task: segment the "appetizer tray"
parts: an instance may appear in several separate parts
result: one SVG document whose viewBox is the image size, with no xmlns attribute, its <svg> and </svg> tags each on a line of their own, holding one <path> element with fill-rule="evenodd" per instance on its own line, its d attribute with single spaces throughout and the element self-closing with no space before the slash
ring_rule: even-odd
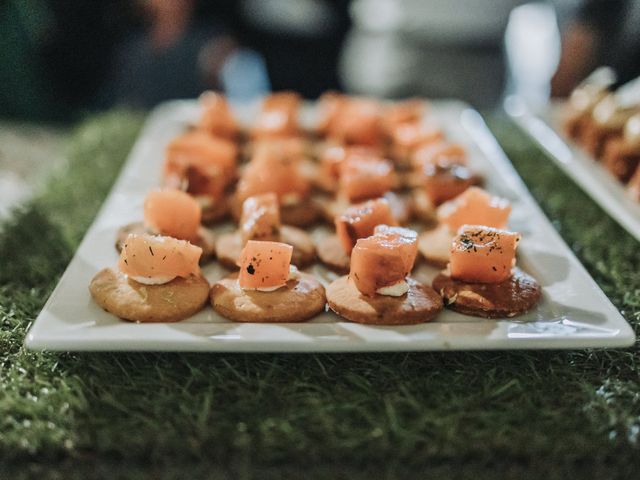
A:
<svg viewBox="0 0 640 480">
<path fill-rule="evenodd" d="M 522 100 L 517 97 L 509 97 L 505 103 L 505 110 L 524 131 L 542 147 L 565 173 L 569 176 L 613 218 L 634 237 L 640 241 L 640 205 L 627 195 L 624 185 L 618 181 L 603 167 L 602 163 L 597 161 L 588 153 L 565 135 L 560 127 L 560 122 L 563 105 L 561 102 L 553 103 L 540 112 L 535 113 L 528 108 Z"/>
<path fill-rule="evenodd" d="M 329 352 L 503 349 L 549 349 L 630 346 L 635 338 L 632 329 L 579 263 L 539 209 L 479 115 L 465 104 L 455 101 L 433 102 L 430 113 L 443 127 L 448 137 L 462 144 L 468 149 L 470 165 L 485 177 L 487 190 L 510 200 L 514 206 L 509 227 L 524 234 L 518 253 L 520 267 L 534 276 L 543 287 L 543 299 L 533 311 L 512 320 L 488 320 L 466 316 L 448 310 L 442 311 L 434 322 L 409 326 L 369 326 L 341 321 L 334 313 L 326 312 L 307 322 L 286 324 L 240 324 L 223 319 L 209 307 L 183 322 L 135 324 L 123 321 L 104 311 L 91 299 L 88 288 L 91 279 L 101 268 L 114 265 L 118 257 L 114 247 L 115 232 L 124 224 L 141 219 L 144 195 L 151 189 L 160 186 L 164 146 L 198 117 L 197 101 L 176 101 L 159 106 L 150 116 L 118 180 L 63 276 L 26 337 L 26 346 L 30 349 L 65 350 L 295 352 Z M 236 117 L 246 122 L 256 113 L 257 105 L 234 106 Z M 438 271 L 419 262 L 413 276 L 429 282 Z M 226 272 L 215 263 L 202 269 L 209 281 L 220 279 Z M 317 264 L 309 270 L 328 284 L 336 276 Z M 306 105 L 302 118 L 313 118 L 313 105 Z"/>
</svg>

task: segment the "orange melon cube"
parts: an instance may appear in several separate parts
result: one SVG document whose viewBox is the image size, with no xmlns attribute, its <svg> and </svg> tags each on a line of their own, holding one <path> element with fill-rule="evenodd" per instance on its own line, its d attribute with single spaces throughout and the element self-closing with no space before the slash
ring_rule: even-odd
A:
<svg viewBox="0 0 640 480">
<path fill-rule="evenodd" d="M 338 143 L 343 143 L 349 145 L 377 145 L 382 139 L 381 110 L 380 104 L 374 100 L 363 98 L 349 98 L 344 104 L 340 106 L 340 112 L 333 118 L 328 130 L 328 137 Z"/>
<path fill-rule="evenodd" d="M 484 226 L 472 225 L 464 225 L 452 242 L 449 267 L 451 277 L 457 279 L 468 282 L 487 283 L 499 283 L 509 278 L 515 263 L 516 248 L 521 236 L 517 233 Z"/>
</svg>

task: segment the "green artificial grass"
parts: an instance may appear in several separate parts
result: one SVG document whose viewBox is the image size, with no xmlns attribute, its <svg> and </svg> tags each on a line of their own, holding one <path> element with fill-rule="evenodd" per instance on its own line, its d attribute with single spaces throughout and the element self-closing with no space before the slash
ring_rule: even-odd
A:
<svg viewBox="0 0 640 480">
<path fill-rule="evenodd" d="M 558 352 L 393 353 L 389 354 L 289 354 L 35 353 L 24 350 L 23 338 L 61 274 L 110 187 L 141 125 L 141 116 L 126 112 L 113 112 L 90 119 L 78 128 L 70 142 L 70 164 L 53 179 L 44 193 L 19 210 L 0 232 L 0 478 L 83 478 L 102 476 L 112 478 L 194 478 L 215 475 L 219 478 L 393 478 L 403 476 L 446 478 L 573 478 L 629 478 L 640 466 L 640 363 L 637 349 Z M 490 124 L 505 150 L 560 233 L 637 332 L 640 309 L 640 255 L 637 243 L 570 181 L 508 120 L 494 116 Z"/>
</svg>

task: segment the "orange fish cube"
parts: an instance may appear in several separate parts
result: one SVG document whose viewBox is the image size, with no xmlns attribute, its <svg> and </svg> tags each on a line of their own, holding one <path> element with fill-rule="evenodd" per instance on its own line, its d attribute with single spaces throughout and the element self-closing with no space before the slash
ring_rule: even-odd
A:
<svg viewBox="0 0 640 480">
<path fill-rule="evenodd" d="M 237 136 L 239 131 L 238 125 L 234 117 L 224 96 L 218 93 L 209 91 L 202 94 L 200 98 L 200 104 L 203 110 L 199 121 L 197 125 L 197 128 L 206 132 L 211 135 L 226 138 L 233 141 Z"/>
<path fill-rule="evenodd" d="M 240 232 L 243 245 L 249 240 L 278 240 L 280 231 L 280 217 L 279 206 L 277 196 L 273 193 L 268 193 L 260 195 L 253 196 L 246 199 L 243 204 L 240 225 Z"/>
<path fill-rule="evenodd" d="M 247 166 L 238 184 L 237 193 L 240 200 L 253 196 L 271 192 L 276 194 L 281 205 L 284 197 L 295 196 L 302 198 L 306 196 L 310 187 L 309 181 L 303 174 L 300 167 L 299 159 L 291 157 L 276 144 L 265 145 L 257 151 Z"/>
<path fill-rule="evenodd" d="M 187 277 L 191 274 L 200 274 L 199 261 L 203 249 L 186 241 L 164 236 L 140 235 L 130 234 L 125 241 L 121 253 L 118 265 L 122 272 L 132 277 L 143 277 L 147 279 L 160 279 L 167 278 L 171 279 L 177 276 Z"/>
<path fill-rule="evenodd" d="M 144 202 L 144 215 L 145 223 L 156 230 L 161 234 L 184 240 L 196 240 L 201 221 L 201 206 L 192 196 L 179 190 L 156 190 L 148 193 Z"/>
<path fill-rule="evenodd" d="M 373 235 L 375 227 L 381 224 L 394 225 L 398 224 L 392 213 L 388 200 L 380 198 L 349 207 L 340 215 L 335 218 L 335 222 L 336 232 L 346 253 L 351 253 L 353 247 L 358 239 Z"/>
<path fill-rule="evenodd" d="M 426 164 L 422 172 L 423 176 L 423 189 L 433 204 L 437 206 L 456 197 L 478 181 L 477 176 L 469 169 L 464 165 L 441 163 L 435 164 Z"/>
<path fill-rule="evenodd" d="M 377 232 L 372 236 L 358 240 L 352 251 L 349 277 L 356 287 L 362 294 L 371 296 L 375 295 L 378 289 L 394 285 L 404 280 L 411 271 L 417 254 L 417 233 L 400 227 L 385 227 L 379 226 Z"/>
<path fill-rule="evenodd" d="M 509 278 L 514 265 L 517 245 L 520 239 L 520 235 L 514 232 L 478 225 L 463 225 L 452 243 L 449 268 L 451 277 L 457 279 L 468 282 L 487 283 L 499 283 Z"/>
<path fill-rule="evenodd" d="M 375 145 L 380 143 L 382 139 L 381 110 L 380 104 L 374 100 L 363 98 L 349 98 L 340 108 L 339 113 L 335 115 L 332 122 L 329 127 L 328 137 L 336 142 L 351 145 Z"/>
<path fill-rule="evenodd" d="M 438 208 L 437 215 L 439 221 L 447 225 L 452 232 L 456 232 L 463 224 L 480 225 L 501 229 L 506 227 L 511 210 L 511 206 L 508 200 L 490 194 L 481 188 L 472 186 L 456 197 L 454 199 L 443 204 Z"/>
<path fill-rule="evenodd" d="M 238 150 L 234 143 L 222 138 L 214 137 L 200 130 L 196 130 L 178 136 L 167 146 L 164 167 L 165 182 L 174 185 L 186 184 L 187 191 L 194 195 L 207 195 L 217 198 L 228 184 L 236 177 L 236 161 Z"/>
<path fill-rule="evenodd" d="M 425 143 L 415 150 L 412 159 L 412 164 L 417 168 L 424 168 L 426 165 L 439 163 L 448 164 L 455 164 L 462 165 L 466 164 L 466 150 L 461 145 L 444 141 L 432 143 Z"/>
<path fill-rule="evenodd" d="M 392 188 L 393 184 L 393 166 L 389 161 L 379 158 L 364 156 L 354 156 L 343 162 L 339 182 L 339 192 L 351 202 L 355 202 L 377 197 L 381 196 Z"/>
<path fill-rule="evenodd" d="M 293 247 L 284 243 L 267 241 L 259 241 L 249 240 L 242 251 L 238 263 L 240 269 L 238 278 L 240 287 L 244 289 L 266 289 L 273 290 L 286 285 L 289 275 Z"/>
</svg>

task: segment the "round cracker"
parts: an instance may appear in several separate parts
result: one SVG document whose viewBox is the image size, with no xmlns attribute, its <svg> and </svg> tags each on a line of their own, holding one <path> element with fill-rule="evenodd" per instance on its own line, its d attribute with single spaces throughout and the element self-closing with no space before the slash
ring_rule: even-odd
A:
<svg viewBox="0 0 640 480">
<path fill-rule="evenodd" d="M 510 318 L 524 313 L 534 307 L 541 298 L 541 288 L 535 279 L 518 268 L 514 268 L 510 278 L 500 283 L 470 283 L 453 279 L 446 272 L 441 272 L 433 281 L 433 287 L 443 298 L 445 305 L 455 311 L 468 315 L 489 318 Z"/>
<path fill-rule="evenodd" d="M 286 225 L 282 225 L 280 229 L 280 237 L 279 241 L 291 245 L 293 249 L 291 263 L 299 268 L 304 268 L 315 262 L 316 250 L 313 241 L 309 234 L 298 228 Z M 227 233 L 220 235 L 216 243 L 216 249 L 219 263 L 229 270 L 238 270 L 236 262 L 240 255 L 243 247 L 240 233 L 236 231 Z"/>
<path fill-rule="evenodd" d="M 442 298 L 429 286 L 419 282 L 408 276 L 406 280 L 410 288 L 407 293 L 399 297 L 395 297 L 384 295 L 367 296 L 362 294 L 353 283 L 348 280 L 348 276 L 343 276 L 331 283 L 327 289 L 327 301 L 330 308 L 339 315 L 353 322 L 374 325 L 393 325 L 416 324 L 430 321 L 443 309 Z"/>
<path fill-rule="evenodd" d="M 198 239 L 192 243 L 202 248 L 203 251 L 200 260 L 200 264 L 215 257 L 216 253 L 216 235 L 212 230 L 200 225 L 198 232 Z M 142 222 L 135 222 L 124 226 L 119 229 L 116 235 L 115 249 L 120 253 L 129 234 L 136 234 L 141 235 L 143 234 L 156 235 L 160 234 L 157 231 L 147 226 Z"/>
<path fill-rule="evenodd" d="M 234 273 L 218 281 L 211 287 L 210 300 L 214 310 L 226 318 L 239 322 L 272 323 L 279 323 L 302 322 L 324 311 L 326 302 L 324 288 L 315 277 L 301 271 L 298 279 L 289 280 L 285 286 L 271 292 L 264 292 L 252 290 L 242 290 L 237 280 L 238 274 Z"/>
<path fill-rule="evenodd" d="M 450 232 L 447 225 L 441 224 L 435 228 L 421 233 L 418 238 L 418 250 L 426 261 L 430 264 L 438 268 L 445 268 L 449 262 L 450 252 L 453 236 Z"/>
<path fill-rule="evenodd" d="M 318 245 L 318 257 L 323 264 L 335 272 L 343 274 L 348 273 L 350 268 L 350 256 L 345 251 L 340 241 L 338 235 L 327 235 Z"/>
<path fill-rule="evenodd" d="M 136 322 L 176 322 L 191 316 L 201 310 L 206 304 L 210 285 L 202 275 L 192 275 L 186 278 L 178 277 L 164 285 L 145 285 L 130 279 L 117 269 L 108 268 L 100 271 L 91 281 L 89 289 L 94 300 L 105 310 L 123 319 Z"/>
</svg>

